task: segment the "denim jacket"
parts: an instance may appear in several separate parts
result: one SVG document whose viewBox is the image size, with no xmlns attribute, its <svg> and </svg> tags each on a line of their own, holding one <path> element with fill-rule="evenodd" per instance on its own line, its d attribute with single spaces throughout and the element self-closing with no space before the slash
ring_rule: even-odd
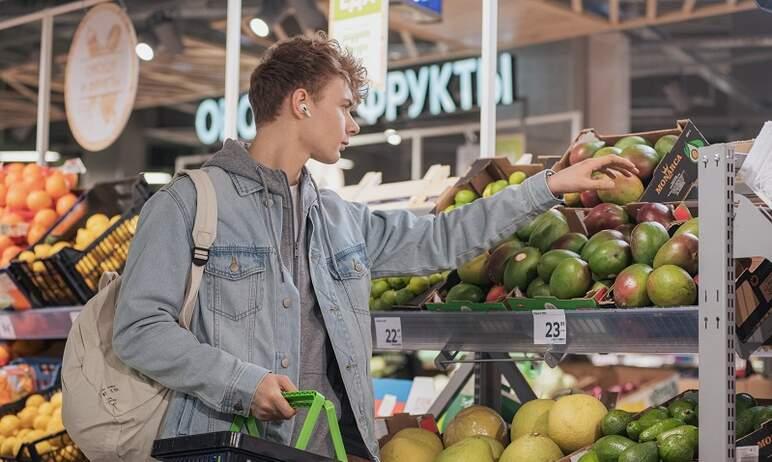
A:
<svg viewBox="0 0 772 462">
<path fill-rule="evenodd" d="M 197 198 L 191 180 L 181 176 L 155 194 L 143 208 L 124 274 L 114 326 L 114 350 L 122 362 L 175 391 L 158 437 L 170 437 L 228 430 L 235 414 L 248 416 L 255 391 L 268 372 L 286 375 L 297 384 L 300 346 L 300 320 L 280 308 L 287 298 L 297 302 L 298 293 L 281 262 L 276 238 L 284 211 L 280 197 L 269 193 L 257 176 L 213 166 L 205 167 L 217 191 L 218 215 L 217 237 L 206 265 L 190 332 L 177 324 L 192 258 L 191 233 Z M 332 191 L 304 188 L 304 203 L 311 205 L 308 214 L 310 276 L 359 431 L 374 460 L 378 461 L 378 446 L 374 429 L 374 399 L 369 367 L 372 352 L 371 321 L 368 306 L 371 279 L 392 276 L 429 274 L 457 266 L 512 235 L 516 229 L 559 202 L 549 191 L 543 172 L 515 186 L 446 214 L 418 217 L 407 211 L 370 211 L 366 205 L 345 201 Z M 279 423 L 266 426 L 266 438 L 289 445 L 293 428 Z M 250 159 L 240 159 L 242 165 L 258 165 Z"/>
</svg>

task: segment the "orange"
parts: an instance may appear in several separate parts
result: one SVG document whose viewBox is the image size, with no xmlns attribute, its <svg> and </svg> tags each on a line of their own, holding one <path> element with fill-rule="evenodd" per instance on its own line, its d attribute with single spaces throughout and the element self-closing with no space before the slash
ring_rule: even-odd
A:
<svg viewBox="0 0 772 462">
<path fill-rule="evenodd" d="M 12 225 L 18 224 L 23 222 L 23 218 L 19 214 L 9 211 L 4 214 L 0 220 L 1 224 Z"/>
<path fill-rule="evenodd" d="M 18 163 L 13 163 L 6 166 L 6 170 L 9 172 L 22 173 L 24 169 L 24 164 Z"/>
<path fill-rule="evenodd" d="M 37 177 L 42 176 L 42 171 L 41 166 L 34 163 L 30 163 L 24 166 L 22 173 L 24 177 L 28 177 L 33 176 Z"/>
<path fill-rule="evenodd" d="M 9 208 L 14 209 L 24 209 L 27 205 L 26 201 L 27 201 L 28 190 L 22 185 L 16 185 L 10 187 L 6 195 L 6 204 Z"/>
<path fill-rule="evenodd" d="M 57 200 L 56 205 L 56 211 L 60 216 L 63 215 L 73 208 L 73 207 L 77 201 L 77 197 L 72 193 L 68 193 L 63 196 Z"/>
<path fill-rule="evenodd" d="M 23 249 L 17 246 L 13 245 L 4 250 L 2 254 L 2 260 L 9 262 L 21 253 Z"/>
<path fill-rule="evenodd" d="M 35 190 L 29 193 L 26 200 L 27 208 L 33 212 L 37 212 L 45 209 L 49 209 L 54 206 L 53 201 L 51 197 L 46 191 L 42 190 Z"/>
<path fill-rule="evenodd" d="M 30 228 L 28 232 L 27 239 L 27 243 L 31 246 L 41 240 L 45 235 L 48 228 L 39 224 L 33 224 Z"/>
<path fill-rule="evenodd" d="M 27 186 L 28 191 L 41 191 L 45 190 L 46 181 L 43 176 L 37 175 L 39 176 L 27 176 L 23 178 L 23 185 Z"/>
<path fill-rule="evenodd" d="M 55 201 L 68 193 L 70 189 L 67 182 L 65 178 L 61 173 L 56 172 L 46 179 L 45 185 L 45 189 Z"/>
<path fill-rule="evenodd" d="M 13 245 L 14 245 L 13 240 L 9 237 L 5 235 L 0 235 L 0 255 L 7 248 Z"/>
<path fill-rule="evenodd" d="M 68 188 L 71 190 L 75 188 L 77 186 L 78 182 L 78 174 L 74 173 L 68 173 L 64 175 L 67 182 Z"/>
<path fill-rule="evenodd" d="M 58 218 L 56 211 L 50 208 L 46 208 L 38 211 L 35 216 L 33 220 L 33 224 L 39 224 L 47 228 L 49 228 L 55 223 Z"/>
<path fill-rule="evenodd" d="M 10 187 L 14 185 L 20 184 L 24 181 L 21 172 L 9 172 L 5 177 L 4 182 L 5 186 Z"/>
<path fill-rule="evenodd" d="M 5 204 L 6 200 L 5 197 L 7 193 L 8 188 L 2 183 L 0 183 L 0 207 L 5 207 L 6 203 Z"/>
<path fill-rule="evenodd" d="M 0 183 L 4 184 L 6 175 L 6 172 L 0 168 Z"/>
</svg>

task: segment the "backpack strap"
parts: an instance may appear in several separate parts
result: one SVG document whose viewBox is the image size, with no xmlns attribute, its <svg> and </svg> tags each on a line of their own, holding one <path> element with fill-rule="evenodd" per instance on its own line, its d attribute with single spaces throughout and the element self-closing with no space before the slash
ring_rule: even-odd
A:
<svg viewBox="0 0 772 462">
<path fill-rule="evenodd" d="M 209 251 L 215 240 L 216 236 L 218 216 L 216 193 L 210 177 L 204 170 L 184 170 L 179 173 L 183 175 L 187 175 L 193 182 L 196 189 L 197 197 L 196 215 L 192 233 L 192 237 L 194 245 L 192 253 L 192 263 L 183 307 L 179 319 L 180 325 L 189 330 L 198 293 L 205 267 L 209 257 Z"/>
</svg>

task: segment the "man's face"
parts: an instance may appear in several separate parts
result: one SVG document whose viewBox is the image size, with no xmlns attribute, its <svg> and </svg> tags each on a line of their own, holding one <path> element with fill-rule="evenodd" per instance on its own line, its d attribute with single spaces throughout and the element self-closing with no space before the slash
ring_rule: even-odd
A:
<svg viewBox="0 0 772 462">
<path fill-rule="evenodd" d="M 308 105 L 311 116 L 304 121 L 304 129 L 301 135 L 303 143 L 310 148 L 311 158 L 325 164 L 333 164 L 339 160 L 341 151 L 345 149 L 349 142 L 351 137 L 359 132 L 359 126 L 354 120 L 351 113 L 354 109 L 354 99 L 350 88 L 341 77 L 333 77 L 327 84 L 316 98 L 312 98 Z"/>
</svg>

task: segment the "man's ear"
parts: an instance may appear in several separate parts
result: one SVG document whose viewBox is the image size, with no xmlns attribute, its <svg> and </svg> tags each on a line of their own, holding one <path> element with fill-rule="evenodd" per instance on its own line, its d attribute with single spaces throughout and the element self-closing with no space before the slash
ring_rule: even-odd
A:
<svg viewBox="0 0 772 462">
<path fill-rule="evenodd" d="M 311 100 L 310 95 L 306 89 L 302 88 L 295 89 L 290 96 L 290 109 L 293 116 L 298 119 L 306 118 L 310 116 L 310 106 Z"/>
</svg>

